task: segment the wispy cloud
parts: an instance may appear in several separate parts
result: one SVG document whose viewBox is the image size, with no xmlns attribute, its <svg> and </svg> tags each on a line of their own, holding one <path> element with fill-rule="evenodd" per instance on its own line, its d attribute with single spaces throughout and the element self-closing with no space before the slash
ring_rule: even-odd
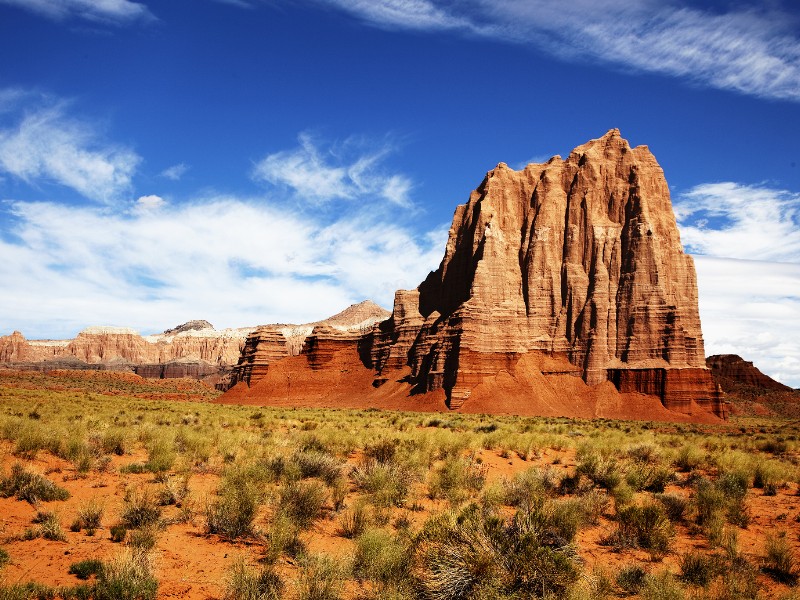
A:
<svg viewBox="0 0 800 600">
<path fill-rule="evenodd" d="M 183 163 L 180 163 L 169 167 L 163 170 L 160 174 L 160 176 L 173 181 L 178 181 L 189 171 L 189 166 Z"/>
<path fill-rule="evenodd" d="M 96 206 L 71 207 L 48 202 L 11 204 L 14 219 L 5 241 L 0 236 L 0 280 L 15 293 L 0 295 L 0 320 L 7 329 L 19 329 L 31 337 L 69 335 L 89 324 L 115 324 L 151 331 L 196 317 L 208 319 L 218 327 L 254 325 L 273 322 L 306 322 L 334 314 L 349 304 L 368 298 L 390 307 L 395 289 L 415 287 L 439 262 L 447 230 L 420 235 L 365 208 L 338 220 L 308 218 L 259 198 L 215 197 L 177 205 L 153 195 L 142 197 L 123 213 Z"/>
<path fill-rule="evenodd" d="M 387 172 L 381 165 L 392 150 L 391 146 L 383 145 L 377 148 L 363 148 L 364 144 L 353 139 L 338 145 L 323 147 L 309 134 L 300 134 L 298 148 L 269 155 L 257 163 L 253 170 L 253 179 L 289 189 L 301 199 L 320 204 L 335 200 L 353 200 L 368 197 L 382 198 L 398 206 L 410 206 L 409 193 L 413 184 L 405 175 Z"/>
<path fill-rule="evenodd" d="M 59 20 L 70 18 L 77 18 L 98 22 L 122 24 L 138 20 L 150 20 L 154 18 L 145 4 L 128 0 L 0 0 L 0 4 L 6 4 L 23 8 L 52 19 Z"/>
<path fill-rule="evenodd" d="M 707 355 L 728 353 L 737 354 L 752 362 L 765 373 L 791 387 L 800 387 L 800 273 L 800 265 L 796 264 L 730 259 L 705 256 L 695 256 L 698 279 L 701 319 Z"/>
<path fill-rule="evenodd" d="M 699 185 L 678 196 L 674 205 L 676 216 L 681 226 L 681 238 L 688 250 L 697 253 L 732 258 L 800 263 L 800 194 L 761 185 L 744 185 L 730 182 Z"/>
<path fill-rule="evenodd" d="M 132 177 L 141 158 L 131 149 L 105 141 L 92 123 L 68 117 L 65 102 L 49 103 L 24 111 L 17 110 L 9 103 L 4 115 L 0 110 L 0 173 L 6 173 L 35 186 L 44 183 L 56 183 L 73 189 L 88 199 L 108 203 L 115 200 L 130 190 Z"/>
<path fill-rule="evenodd" d="M 458 2 L 434 0 L 316 0 L 345 11 L 370 24 L 386 28 L 432 31 L 451 30 L 519 44 L 531 45 L 567 60 L 588 60 L 620 67 L 681 77 L 703 85 L 761 97 L 800 101 L 800 39 L 797 34 L 798 16 L 772 3 L 765 7 L 737 7 L 715 12 L 698 8 L 687 2 L 665 3 L 655 0 L 582 0 L 566 3 L 554 3 L 547 0 L 465 0 Z"/>
</svg>

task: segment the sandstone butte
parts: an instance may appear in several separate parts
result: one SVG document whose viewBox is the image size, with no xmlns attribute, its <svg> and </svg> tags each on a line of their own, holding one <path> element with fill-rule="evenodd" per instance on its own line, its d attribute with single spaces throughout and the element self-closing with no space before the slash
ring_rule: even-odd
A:
<svg viewBox="0 0 800 600">
<path fill-rule="evenodd" d="M 80 332 L 73 340 L 28 340 L 19 332 L 0 337 L 0 365 L 12 368 L 44 370 L 101 368 L 134 372 L 140 376 L 152 378 L 192 377 L 226 387 L 232 366 L 237 364 L 246 340 L 253 327 L 216 330 L 208 321 L 194 320 L 155 335 L 142 336 L 133 329 L 120 327 L 89 327 Z M 323 321 L 302 325 L 276 325 L 259 327 L 278 331 L 283 338 L 280 347 L 270 350 L 270 359 L 298 353 L 306 336 L 319 324 L 329 324 L 344 331 L 351 329 L 360 330 L 388 317 L 391 313 L 371 302 L 365 301 Z"/>
<path fill-rule="evenodd" d="M 556 155 L 544 164 L 532 164 L 517 172 L 501 162 L 455 211 L 442 263 L 414 290 L 397 291 L 391 317 L 373 325 L 346 329 L 326 323 L 307 331 L 289 331 L 267 326 L 248 337 L 234 374 L 234 386 L 219 399 L 223 402 L 289 406 L 339 406 L 439 410 L 530 415 L 624 418 L 711 422 L 727 416 L 726 404 L 706 367 L 693 260 L 683 252 L 664 173 L 647 146 L 632 148 L 616 129 L 573 150 L 565 160 Z"/>
</svg>

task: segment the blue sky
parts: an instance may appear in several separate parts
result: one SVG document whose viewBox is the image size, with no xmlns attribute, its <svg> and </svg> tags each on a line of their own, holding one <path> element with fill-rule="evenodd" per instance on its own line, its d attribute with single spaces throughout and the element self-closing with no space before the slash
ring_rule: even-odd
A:
<svg viewBox="0 0 800 600">
<path fill-rule="evenodd" d="M 499 161 L 517 167 L 558 155 L 617 126 L 632 145 L 648 144 L 666 172 L 686 248 L 696 256 L 707 353 L 736 352 L 786 383 L 800 387 L 800 11 L 793 2 L 578 0 L 562 4 L 537 0 L 59 0 L 0 0 L 0 279 L 0 334 L 18 329 L 31 338 L 71 336 L 89 324 L 130 326 L 148 334 L 193 318 L 206 318 L 219 328 L 319 319 L 367 297 L 390 308 L 394 289 L 414 287 L 439 263 L 453 210 Z"/>
</svg>

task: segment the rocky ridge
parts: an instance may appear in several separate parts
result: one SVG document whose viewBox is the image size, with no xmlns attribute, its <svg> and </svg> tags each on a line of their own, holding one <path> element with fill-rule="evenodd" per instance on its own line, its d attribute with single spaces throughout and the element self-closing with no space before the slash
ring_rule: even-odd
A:
<svg viewBox="0 0 800 600">
<path fill-rule="evenodd" d="M 414 290 L 397 291 L 391 317 L 363 333 L 314 330 L 306 340 L 300 357 L 279 360 L 281 376 L 273 369 L 251 370 L 227 396 L 228 401 L 269 402 L 276 389 L 293 388 L 296 402 L 318 401 L 291 384 L 292 375 L 321 392 L 326 402 L 354 392 L 353 382 L 370 371 L 372 383 L 377 398 L 442 394 L 447 408 L 469 410 L 487 406 L 492 387 L 516 398 L 511 409 L 524 412 L 544 397 L 542 412 L 568 415 L 613 413 L 619 403 L 610 396 L 603 400 L 588 391 L 612 383 L 617 393 L 654 395 L 670 414 L 726 416 L 726 406 L 706 367 L 697 301 L 696 275 L 691 257 L 683 253 L 663 171 L 646 145 L 632 148 L 616 129 L 575 149 L 565 160 L 558 156 L 515 172 L 503 162 L 489 172 L 465 205 L 457 206 L 441 266 Z M 565 379 L 581 378 L 588 405 L 578 408 L 558 407 L 557 390 L 578 388 Z M 322 374 L 325 364 L 360 374 L 347 384 L 337 374 L 326 388 Z M 260 341 L 254 338 L 244 352 L 254 356 L 272 343 L 265 330 Z M 304 368 L 318 373 L 314 386 Z"/>
</svg>

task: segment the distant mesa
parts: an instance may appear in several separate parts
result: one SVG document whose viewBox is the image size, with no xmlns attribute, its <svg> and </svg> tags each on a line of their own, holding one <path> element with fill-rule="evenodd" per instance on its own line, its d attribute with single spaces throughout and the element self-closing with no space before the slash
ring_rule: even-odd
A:
<svg viewBox="0 0 800 600">
<path fill-rule="evenodd" d="M 704 421 L 726 418 L 727 406 L 706 365 L 697 301 L 696 275 L 692 258 L 683 253 L 664 173 L 646 146 L 632 148 L 616 129 L 573 150 L 565 160 L 559 157 L 515 171 L 502 162 L 489 172 L 464 205 L 457 206 L 442 262 L 415 290 L 397 291 L 391 317 L 362 332 L 317 326 L 308 334 L 299 353 L 284 330 L 263 327 L 249 335 L 232 380 L 235 384 L 221 401 L 256 404 L 433 408 L 477 412 Z"/>
<path fill-rule="evenodd" d="M 758 395 L 768 392 L 791 392 L 793 389 L 771 378 L 763 373 L 750 362 L 737 355 L 729 354 L 709 356 L 705 361 L 711 371 L 714 381 L 727 393 L 733 393 L 753 395 Z"/>
<path fill-rule="evenodd" d="M 298 353 L 307 335 L 318 325 L 327 325 L 338 331 L 368 331 L 374 323 L 388 317 L 390 313 L 369 300 L 355 305 L 328 319 L 314 323 L 298 325 L 282 325 L 216 330 L 207 320 L 193 320 L 155 335 L 142 336 L 133 329 L 121 327 L 93 326 L 84 329 L 72 340 L 28 340 L 18 331 L 0 338 L 0 365 L 13 368 L 46 371 L 60 369 L 80 369 L 130 371 L 144 377 L 155 378 L 171 378 L 188 377 L 202 380 L 221 388 L 229 387 L 233 367 L 238 363 L 248 335 L 253 330 L 276 327 L 282 332 L 281 348 L 286 348 L 285 356 Z M 273 352 L 269 356 L 274 359 L 278 355 Z"/>
</svg>

